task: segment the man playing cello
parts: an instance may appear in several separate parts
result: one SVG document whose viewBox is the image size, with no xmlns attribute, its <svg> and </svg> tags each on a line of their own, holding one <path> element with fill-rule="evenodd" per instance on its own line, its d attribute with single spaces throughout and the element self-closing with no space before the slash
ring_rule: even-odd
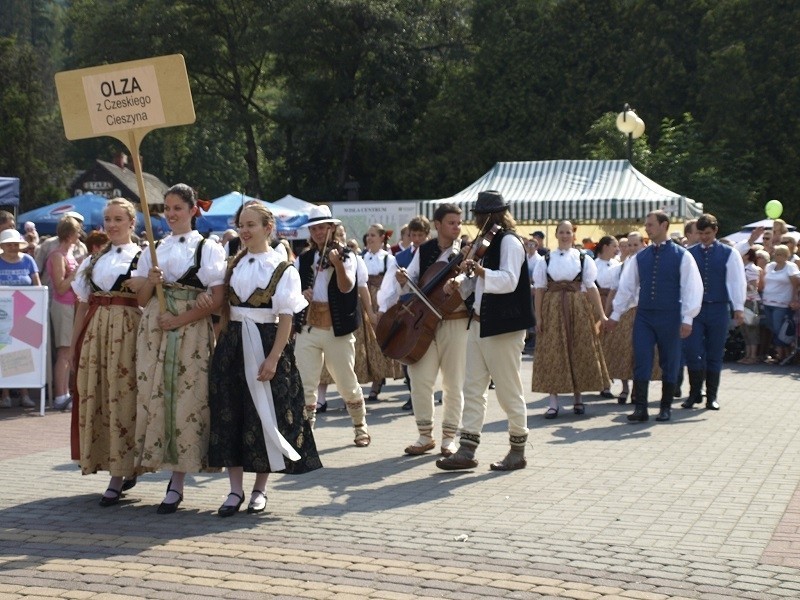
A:
<svg viewBox="0 0 800 600">
<path fill-rule="evenodd" d="M 463 303 L 453 313 L 445 314 L 443 320 L 438 324 L 433 340 L 424 355 L 416 363 L 408 365 L 413 409 L 419 436 L 415 442 L 405 448 L 405 454 L 420 455 L 434 449 L 436 445 L 433 435 L 434 407 L 433 388 L 440 369 L 442 373 L 443 403 L 441 455 L 449 456 L 456 451 L 455 438 L 460 423 L 463 407 L 463 385 L 466 364 L 467 308 Z M 427 270 L 438 262 L 448 262 L 457 255 L 460 249 L 461 209 L 454 204 L 446 203 L 439 206 L 434 213 L 434 225 L 438 236 L 422 244 L 417 251 L 407 269 L 397 269 L 396 280 L 402 289 L 394 297 L 408 292 L 407 278 L 416 284 L 423 278 Z M 380 314 L 386 312 L 388 306 L 380 306 Z"/>
</svg>

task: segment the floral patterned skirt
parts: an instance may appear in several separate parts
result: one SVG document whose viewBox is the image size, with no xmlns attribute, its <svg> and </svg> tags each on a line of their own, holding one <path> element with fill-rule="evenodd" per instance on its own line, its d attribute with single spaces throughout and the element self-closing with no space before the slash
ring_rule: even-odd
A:
<svg viewBox="0 0 800 600">
<path fill-rule="evenodd" d="M 262 425 L 246 381 L 243 356 L 242 327 L 241 322 L 230 322 L 220 336 L 212 361 L 209 379 L 209 402 L 211 414 L 211 430 L 209 454 L 209 463 L 216 467 L 242 466 L 244 471 L 260 473 L 271 471 L 266 450 Z M 295 363 L 294 345 L 291 340 L 286 346 L 280 359 L 271 386 L 278 429 L 282 435 L 301 457 L 299 461 L 293 462 L 284 456 L 285 473 L 296 474 L 308 472 L 322 467 L 309 422 L 304 417 L 304 397 L 300 376 Z M 257 324 L 266 356 L 274 344 L 277 328 L 276 324 Z"/>
<path fill-rule="evenodd" d="M 137 375 L 138 381 L 136 435 L 136 467 L 138 472 L 169 470 L 184 472 L 209 471 L 207 458 L 210 427 L 208 403 L 208 369 L 214 341 L 210 318 L 198 320 L 175 331 L 173 337 L 177 344 L 177 354 L 172 364 L 166 362 L 170 335 L 158 326 L 159 306 L 157 298 L 153 297 L 145 309 L 140 323 L 137 344 Z M 175 299 L 177 314 L 193 307 L 194 299 Z M 174 397 L 174 404 L 168 403 L 165 383 L 170 384 Z M 173 375 L 168 382 L 165 377 L 171 366 Z"/>
<path fill-rule="evenodd" d="M 136 412 L 136 391 L 137 387 L 135 362 L 136 336 L 140 320 L 139 308 L 119 305 L 99 306 L 86 327 L 75 378 L 79 401 L 78 406 L 79 464 L 83 475 L 108 470 L 111 476 L 132 476 L 134 472 L 134 459 Z"/>
<path fill-rule="evenodd" d="M 549 292 L 544 295 L 542 306 L 542 332 L 537 337 L 533 366 L 532 391 L 559 394 L 601 390 L 607 388 L 610 383 L 598 337 L 593 310 L 585 293 L 581 292 L 565 292 L 567 297 L 567 313 L 572 322 L 572 343 L 568 342 L 560 292 Z"/>
<path fill-rule="evenodd" d="M 601 334 L 601 343 L 609 375 L 610 379 L 633 380 L 634 359 L 632 335 L 636 312 L 635 306 L 624 313 L 614 330 L 610 332 L 606 331 Z M 654 364 L 651 380 L 661 380 L 661 370 L 659 364 L 658 351 L 656 347 L 655 351 Z"/>
</svg>

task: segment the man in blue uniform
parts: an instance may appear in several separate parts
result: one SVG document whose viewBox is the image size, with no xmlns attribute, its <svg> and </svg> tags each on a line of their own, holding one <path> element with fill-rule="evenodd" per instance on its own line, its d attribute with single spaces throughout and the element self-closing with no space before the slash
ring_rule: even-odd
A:
<svg viewBox="0 0 800 600">
<path fill-rule="evenodd" d="M 681 406 L 688 409 L 702 402 L 702 387 L 705 380 L 706 387 L 706 409 L 719 410 L 717 397 L 725 345 L 728 336 L 731 306 L 736 324 L 742 324 L 744 304 L 746 296 L 746 283 L 742 258 L 736 250 L 717 241 L 718 222 L 714 215 L 704 214 L 695 223 L 700 242 L 687 249 L 697 263 L 703 282 L 703 294 L 701 310 L 694 321 L 692 332 L 684 344 L 690 387 L 689 396 Z"/>
<path fill-rule="evenodd" d="M 647 407 L 649 382 L 654 358 L 654 346 L 658 347 L 660 364 L 662 371 L 662 397 L 657 421 L 668 421 L 671 417 L 671 404 L 681 359 L 681 339 L 691 335 L 693 318 L 699 313 L 702 299 L 703 284 L 695 262 L 685 249 L 668 238 L 669 218 L 663 211 L 654 211 L 647 215 L 644 228 L 652 243 L 629 260 L 622 272 L 619 287 L 613 303 L 613 312 L 606 324 L 606 329 L 613 329 L 633 296 L 638 293 L 639 300 L 633 329 L 634 361 L 634 384 L 635 410 L 627 419 L 632 422 L 643 422 L 649 419 Z"/>
</svg>

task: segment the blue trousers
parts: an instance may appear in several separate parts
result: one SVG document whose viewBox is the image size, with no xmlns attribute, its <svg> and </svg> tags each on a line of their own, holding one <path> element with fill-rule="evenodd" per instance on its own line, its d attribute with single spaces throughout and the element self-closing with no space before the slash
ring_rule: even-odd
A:
<svg viewBox="0 0 800 600">
<path fill-rule="evenodd" d="M 634 371 L 634 380 L 649 381 L 654 360 L 654 346 L 658 347 L 660 366 L 662 370 L 662 382 L 675 384 L 681 362 L 681 346 L 680 329 L 682 320 L 679 306 L 676 310 L 646 310 L 639 307 L 637 311 L 633 329 Z"/>
<path fill-rule="evenodd" d="M 728 303 L 703 303 L 700 312 L 694 320 L 691 334 L 685 341 L 686 364 L 690 371 L 721 372 L 726 340 L 729 332 L 730 310 Z"/>
</svg>

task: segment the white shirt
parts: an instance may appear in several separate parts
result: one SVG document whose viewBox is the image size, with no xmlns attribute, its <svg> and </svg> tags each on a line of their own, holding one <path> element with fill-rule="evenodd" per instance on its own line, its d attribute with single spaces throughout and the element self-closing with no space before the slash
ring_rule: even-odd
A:
<svg viewBox="0 0 800 600">
<path fill-rule="evenodd" d="M 766 305 L 780 307 L 788 307 L 793 298 L 793 287 L 790 277 L 797 277 L 800 273 L 800 269 L 793 263 L 787 261 L 782 269 L 778 270 L 775 269 L 777 263 L 773 262 L 768 264 L 765 269 L 764 286 L 762 294 L 763 304 Z"/>
<path fill-rule="evenodd" d="M 597 275 L 597 267 L 594 260 L 585 254 L 582 273 L 581 271 L 580 251 L 573 248 L 566 250 L 552 250 L 550 254 L 549 265 L 545 259 L 538 263 L 534 272 L 534 289 L 548 289 L 548 273 L 553 281 L 571 281 L 581 274 L 581 291 L 585 291 L 590 287 L 594 286 Z"/>
<path fill-rule="evenodd" d="M 695 260 L 687 250 L 683 256 L 680 265 L 680 290 L 682 323 L 691 325 L 695 316 L 700 312 L 704 288 L 702 280 Z M 632 305 L 636 305 L 636 301 L 632 301 L 634 296 L 638 296 L 640 284 L 638 266 L 638 254 L 626 261 L 621 274 L 618 290 L 613 301 L 613 310 L 610 320 L 619 321 L 622 314 Z"/>
<path fill-rule="evenodd" d="M 483 293 L 502 294 L 508 294 L 515 290 L 519 282 L 520 273 L 523 263 L 526 259 L 526 253 L 521 241 L 516 235 L 508 234 L 501 239 L 500 265 L 497 270 L 486 269 L 484 277 L 467 277 L 463 274 L 458 275 L 456 279 L 460 282 L 460 291 L 462 298 L 466 299 L 473 290 L 475 294 L 474 303 L 475 314 L 479 315 Z M 592 262 L 590 259 L 585 262 Z"/>
<path fill-rule="evenodd" d="M 315 277 L 313 289 L 313 301 L 318 302 L 328 302 L 328 288 L 334 269 L 332 266 L 317 272 L 317 266 L 319 262 L 320 254 L 318 250 L 309 250 L 314 252 L 314 258 L 312 264 L 312 268 L 315 272 Z M 343 262 L 344 270 L 351 282 L 351 286 L 347 289 L 345 293 L 352 291 L 355 284 L 357 269 L 357 261 L 351 252 Z M 299 256 L 295 261 L 295 267 L 299 270 Z"/>
<path fill-rule="evenodd" d="M 231 276 L 230 285 L 240 300 L 245 301 L 258 289 L 266 289 L 276 268 L 280 263 L 285 261 L 280 253 L 270 248 L 267 252 L 252 254 L 248 253 L 239 262 L 234 269 Z M 308 304 L 302 293 L 299 273 L 296 268 L 290 267 L 283 272 L 272 299 L 272 307 L 262 309 L 277 315 L 282 314 L 292 315 L 303 310 Z"/>
<path fill-rule="evenodd" d="M 391 264 L 396 264 L 396 261 L 393 255 L 384 249 L 379 249 L 375 254 L 367 250 L 362 257 L 367 267 L 368 275 L 372 276 L 376 275 L 380 275 L 388 271 Z"/>
<path fill-rule="evenodd" d="M 752 262 L 745 265 L 744 269 L 745 279 L 747 283 L 747 300 L 754 301 L 759 301 L 758 284 L 761 273 L 761 268 Z"/>
<path fill-rule="evenodd" d="M 527 267 L 528 265 L 529 279 L 533 285 L 533 277 L 536 266 L 538 263 L 545 260 L 543 255 L 541 255 L 537 252 L 535 252 L 531 255 L 526 256 Z"/>
<path fill-rule="evenodd" d="M 621 263 L 616 257 L 608 260 L 598 259 L 595 262 L 597 269 L 596 285 L 600 288 L 609 289 L 617 289 L 621 272 Z"/>
<path fill-rule="evenodd" d="M 99 257 L 92 271 L 91 279 L 97 287 L 106 292 L 110 291 L 120 275 L 126 274 L 132 261 L 140 250 L 138 244 L 130 243 L 120 246 L 112 245 L 110 250 Z M 88 259 L 83 261 L 79 267 L 76 275 L 71 284 L 73 290 L 80 302 L 88 302 L 93 289 L 85 273 L 92 261 Z"/>
<path fill-rule="evenodd" d="M 185 234 L 179 235 L 171 234 L 162 240 L 156 249 L 158 265 L 162 272 L 165 282 L 174 283 L 179 279 L 194 265 L 196 248 L 204 238 L 197 230 Z M 203 246 L 198 274 L 198 279 L 208 288 L 223 284 L 227 266 L 224 248 L 218 243 L 207 241 Z M 132 275 L 140 277 L 147 277 L 151 266 L 150 249 L 143 249 L 138 265 Z"/>
<path fill-rule="evenodd" d="M 368 280 L 369 272 L 366 263 L 360 255 L 352 252 L 350 256 L 355 258 L 356 262 L 356 283 L 358 288 L 368 288 Z"/>
</svg>

